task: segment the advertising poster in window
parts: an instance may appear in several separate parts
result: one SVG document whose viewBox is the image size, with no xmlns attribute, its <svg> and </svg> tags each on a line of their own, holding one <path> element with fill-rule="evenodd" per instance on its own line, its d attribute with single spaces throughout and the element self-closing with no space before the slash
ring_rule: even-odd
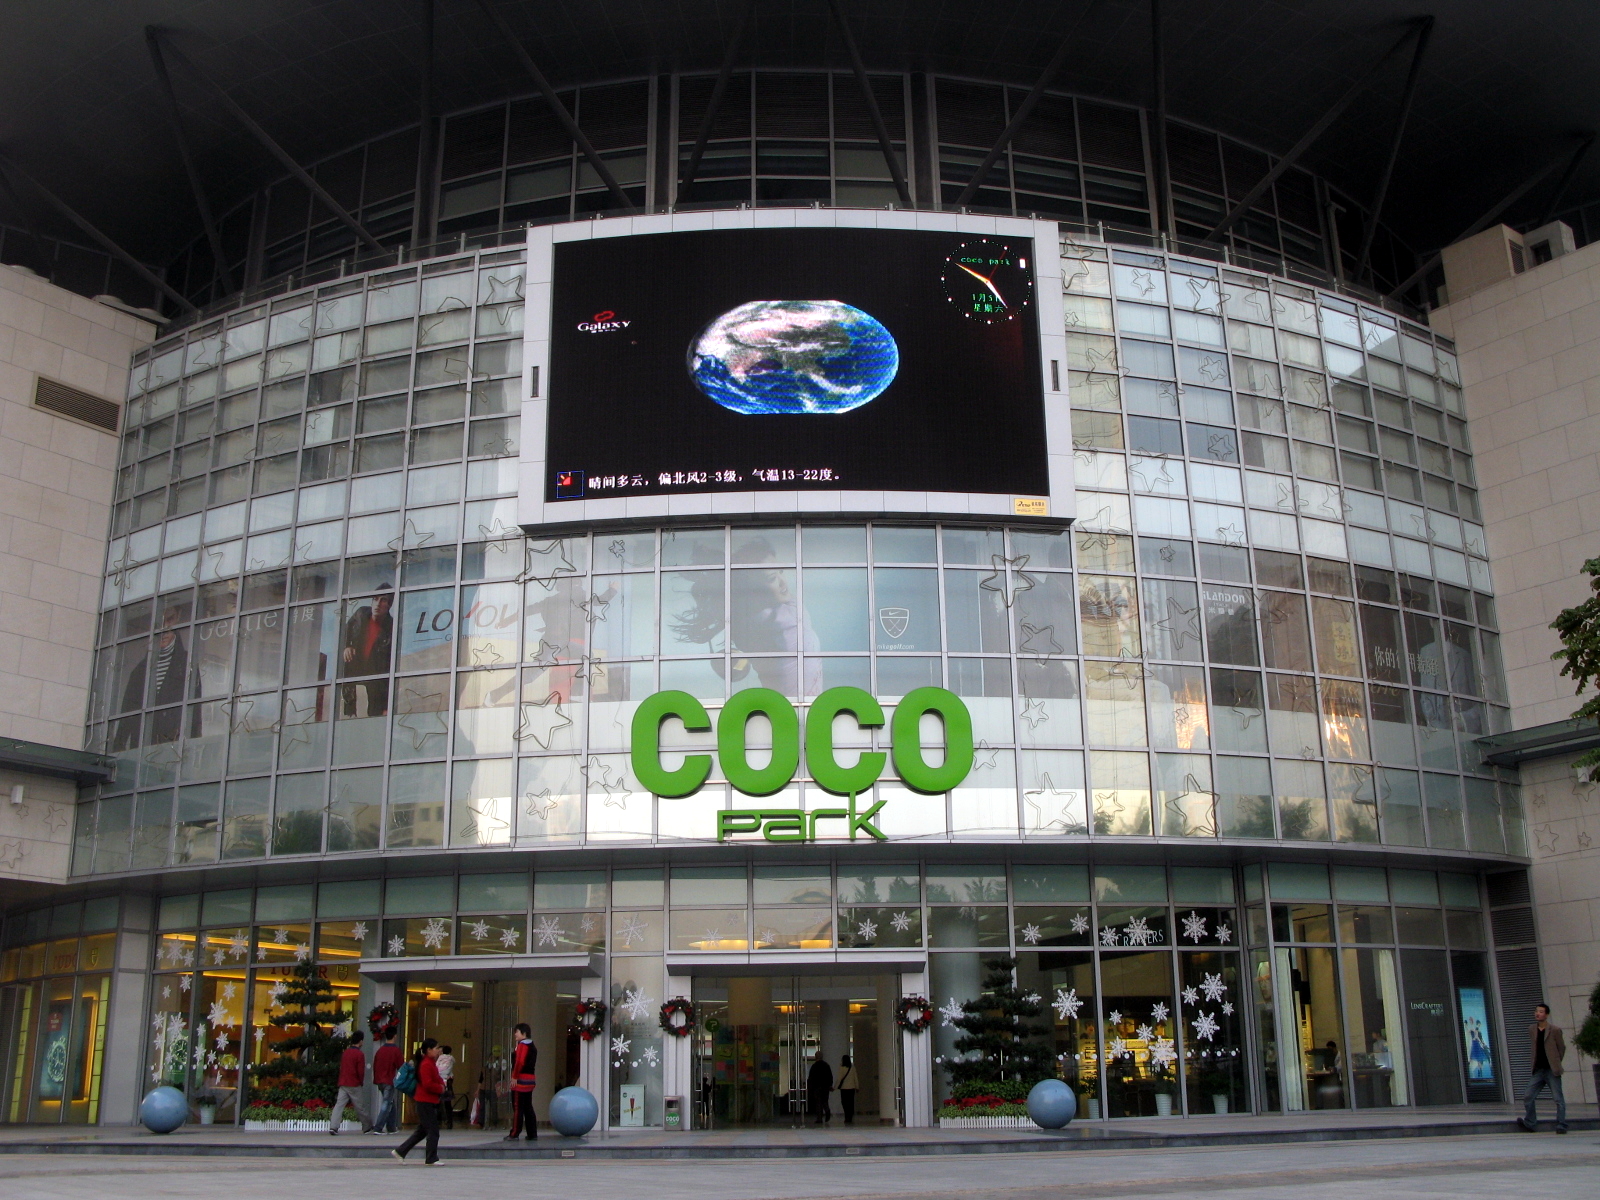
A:
<svg viewBox="0 0 1600 1200">
<path fill-rule="evenodd" d="M 1491 1027 L 1487 1012 L 1485 992 L 1482 988 L 1464 987 L 1457 989 L 1462 1025 L 1463 1046 L 1469 1083 L 1485 1083 L 1494 1081 L 1495 1077 Z"/>
</svg>

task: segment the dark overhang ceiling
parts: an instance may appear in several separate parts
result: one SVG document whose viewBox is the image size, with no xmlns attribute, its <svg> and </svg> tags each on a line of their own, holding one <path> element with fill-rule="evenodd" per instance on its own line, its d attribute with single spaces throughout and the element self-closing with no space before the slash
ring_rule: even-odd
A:
<svg viewBox="0 0 1600 1200">
<path fill-rule="evenodd" d="M 9 0 L 0 11 L 0 149 L 131 250 L 156 262 L 200 230 L 142 36 L 145 25 L 157 25 L 303 163 L 416 120 L 423 0 Z M 1424 250 L 1446 241 L 1600 120 L 1600 5 L 1569 0 L 1436 0 L 1435 28 L 1386 216 L 1401 235 Z M 1287 148 L 1429 8 L 1386 0 L 1166 0 L 1169 113 L 1278 153 Z M 870 69 L 920 70 L 1031 85 L 1064 37 L 1074 44 L 1055 88 L 1145 106 L 1150 103 L 1150 0 L 840 0 Z M 748 0 L 498 0 L 499 6 L 556 86 L 675 70 L 715 70 Z M 436 0 L 436 111 L 445 112 L 533 90 L 473 0 Z M 1409 55 L 1403 52 L 1302 160 L 1352 196 L 1370 196 L 1386 151 Z M 283 172 L 176 63 L 173 70 L 204 182 L 218 211 Z M 739 64 L 766 67 L 849 67 L 826 0 L 760 0 Z M 1569 202 L 1600 197 L 1600 152 L 1589 157 L 1566 193 Z M 1551 197 L 1554 175 L 1507 216 L 1538 217 Z M 0 189 L 0 219 L 18 220 L 13 198 Z"/>
</svg>

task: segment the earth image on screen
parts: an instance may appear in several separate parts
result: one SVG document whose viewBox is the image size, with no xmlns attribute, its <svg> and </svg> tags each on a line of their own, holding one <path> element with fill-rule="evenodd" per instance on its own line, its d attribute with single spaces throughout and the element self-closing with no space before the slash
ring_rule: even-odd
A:
<svg viewBox="0 0 1600 1200">
<path fill-rule="evenodd" d="M 718 316 L 698 335 L 688 352 L 688 368 L 697 387 L 718 405 L 745 415 L 842 413 L 861 407 L 879 396 L 894 380 L 899 366 L 899 348 L 887 328 L 869 313 L 842 302 L 830 300 L 763 300 L 747 302 Z"/>
</svg>

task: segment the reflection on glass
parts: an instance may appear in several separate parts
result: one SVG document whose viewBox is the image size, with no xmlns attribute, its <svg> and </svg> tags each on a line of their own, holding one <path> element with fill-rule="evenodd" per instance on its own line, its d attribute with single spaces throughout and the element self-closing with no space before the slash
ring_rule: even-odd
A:
<svg viewBox="0 0 1600 1200">
<path fill-rule="evenodd" d="M 1394 951 L 1387 949 L 1345 949 L 1341 951 L 1346 992 L 1345 1024 L 1352 1037 L 1360 1037 L 1351 1052 L 1350 1079 L 1356 1105 L 1362 1108 L 1407 1105 L 1409 1093 L 1406 1059 L 1401 1047 L 1401 1005 Z"/>
</svg>

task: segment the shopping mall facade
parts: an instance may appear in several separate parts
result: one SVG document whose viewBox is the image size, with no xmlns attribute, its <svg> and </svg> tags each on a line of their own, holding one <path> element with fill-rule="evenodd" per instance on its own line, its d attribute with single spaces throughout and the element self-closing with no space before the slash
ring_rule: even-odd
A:
<svg viewBox="0 0 1600 1200">
<path fill-rule="evenodd" d="M 1151 112 L 1050 91 L 1009 138 L 983 188 L 964 187 L 1027 89 L 874 71 L 868 107 L 849 71 L 738 72 L 711 73 L 600 81 L 557 97 L 599 148 L 591 160 L 538 94 L 435 120 L 440 171 L 422 205 L 389 160 L 416 130 L 368 141 L 315 167 L 360 222 L 397 248 L 364 262 L 292 181 L 265 186 L 217 223 L 243 222 L 242 293 L 226 294 L 203 235 L 171 258 L 163 279 L 190 307 L 153 322 L 10 271 L 12 326 L 48 341 L 28 304 L 83 323 L 116 386 L 108 431 L 28 387 L 29 420 L 69 424 L 85 476 L 82 522 L 78 593 L 46 622 L 83 631 L 43 672 L 69 691 L 55 737 L 40 702 L 16 708 L 5 779 L 15 780 L 0 980 L 0 1121 L 122 1124 L 162 1081 L 240 1121 L 287 976 L 314 961 L 355 1023 L 383 1000 L 402 1010 L 404 1038 L 452 1042 L 466 1088 L 503 1084 L 510 1024 L 528 1020 L 542 1056 L 537 1108 L 568 1083 L 594 1091 L 608 1126 L 790 1124 L 811 1056 L 855 1058 L 864 1120 L 935 1125 L 963 1002 L 979 997 L 985 961 L 1008 955 L 1093 1118 L 1504 1102 L 1524 1075 L 1522 1023 L 1541 987 L 1526 782 L 1497 609 L 1496 510 L 1480 494 L 1473 359 L 1422 310 L 1346 278 L 1331 184 L 1294 168 L 1218 241 L 1201 239 L 1269 157 L 1216 134 L 1170 123 L 1168 181 L 1150 176 Z M 1420 263 L 1384 228 L 1371 238 L 1390 285 Z M 692 1000 L 693 1034 L 669 1036 L 660 1006 Z M 578 1004 L 606 1004 L 600 1037 L 579 1036 Z M 926 1031 L 896 1021 L 907 996 L 934 1010 Z M 1578 248 L 1502 285 L 1581 261 Z"/>
</svg>

